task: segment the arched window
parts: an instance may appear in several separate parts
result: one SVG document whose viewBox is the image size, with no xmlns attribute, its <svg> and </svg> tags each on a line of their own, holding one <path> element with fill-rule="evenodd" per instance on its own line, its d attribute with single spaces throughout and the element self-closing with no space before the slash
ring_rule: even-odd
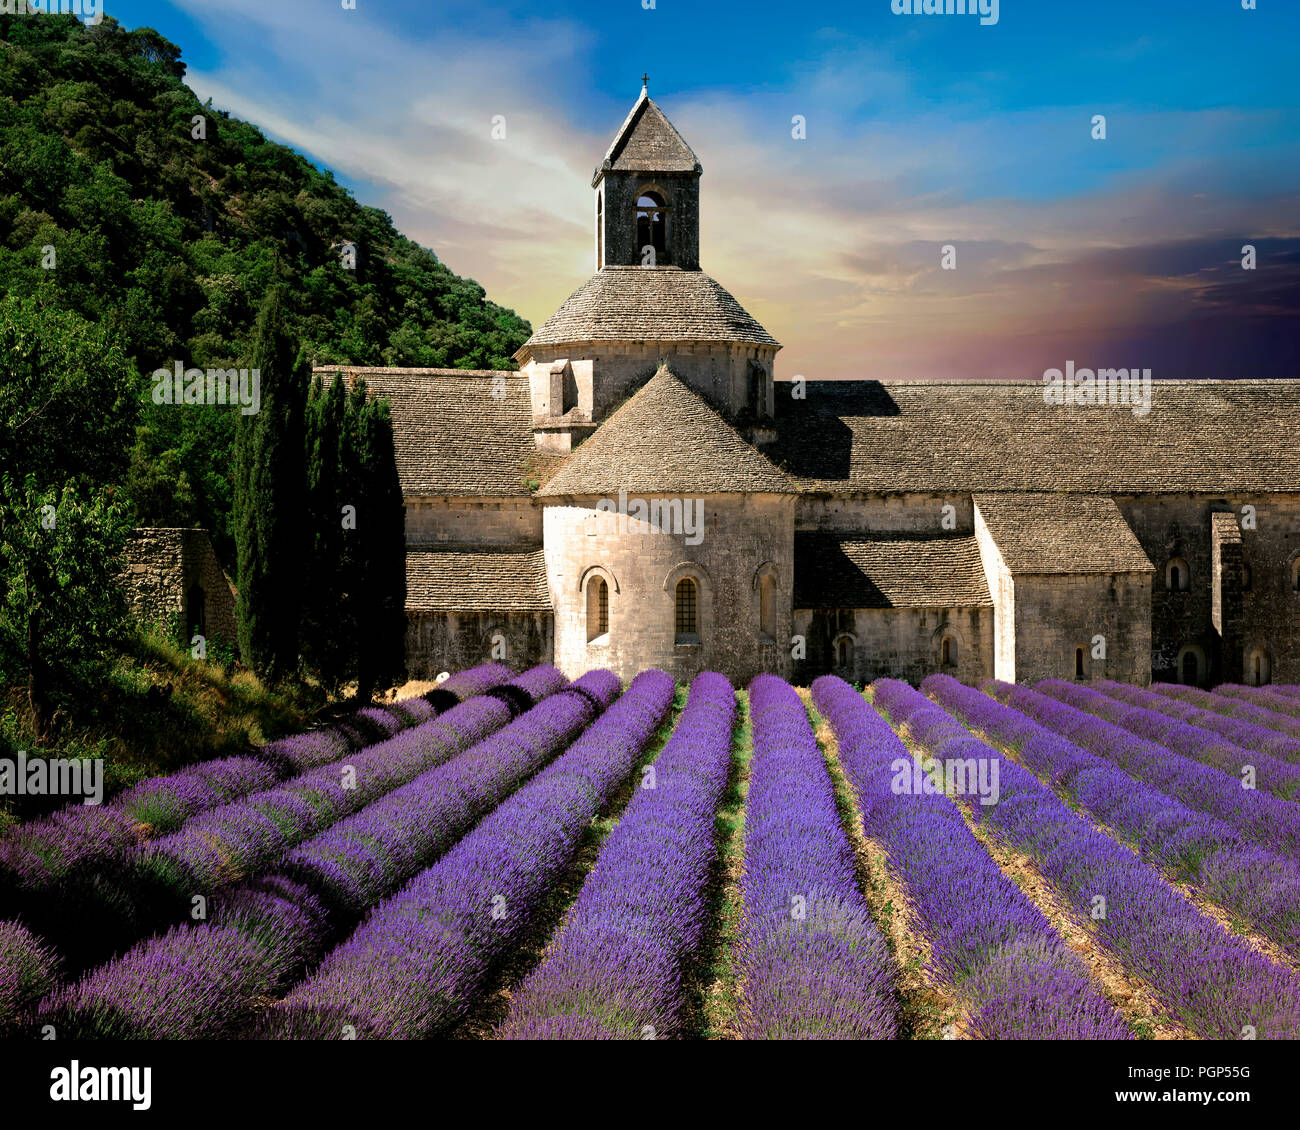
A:
<svg viewBox="0 0 1300 1130">
<path fill-rule="evenodd" d="M 587 587 L 587 641 L 591 642 L 607 634 L 609 630 L 609 609 L 608 586 L 603 577 L 593 576 L 589 581 Z"/>
<path fill-rule="evenodd" d="M 596 196 L 596 224 L 597 240 L 596 265 L 598 269 L 603 266 L 603 191 Z"/>
<path fill-rule="evenodd" d="M 956 665 L 958 659 L 957 642 L 953 636 L 943 636 L 940 645 L 940 667 L 948 667 Z"/>
<path fill-rule="evenodd" d="M 1197 653 L 1190 648 L 1185 650 L 1180 658 L 1179 671 L 1179 679 L 1182 684 L 1196 686 L 1199 682 L 1199 663 Z"/>
<path fill-rule="evenodd" d="M 1242 562 L 1242 591 L 1251 591 L 1253 584 L 1253 571 L 1249 563 Z"/>
<path fill-rule="evenodd" d="M 659 192 L 647 189 L 638 194 L 636 218 L 637 230 L 637 252 L 643 263 L 645 262 L 645 250 L 648 246 L 654 249 L 654 262 L 661 262 L 666 254 L 667 202 Z"/>
<path fill-rule="evenodd" d="M 760 600 L 760 632 L 771 640 L 776 638 L 776 578 L 769 573 L 761 578 L 759 590 Z"/>
<path fill-rule="evenodd" d="M 854 666 L 854 639 L 848 635 L 840 635 L 835 642 L 835 661 L 837 669 L 850 672 Z"/>
<path fill-rule="evenodd" d="M 1268 652 L 1262 648 L 1256 648 L 1250 654 L 1247 661 L 1246 680 L 1251 686 L 1264 686 L 1271 683 L 1271 661 Z"/>
<path fill-rule="evenodd" d="M 1076 648 L 1075 655 L 1075 672 L 1074 676 L 1076 680 L 1082 680 L 1085 676 L 1085 649 L 1081 646 Z"/>
<path fill-rule="evenodd" d="M 677 582 L 675 590 L 675 643 L 692 643 L 699 642 L 698 602 L 698 592 L 695 580 L 689 577 L 683 577 Z"/>
<path fill-rule="evenodd" d="M 1300 557 L 1298 557 L 1291 563 L 1291 587 L 1293 592 L 1300 592 Z"/>
<path fill-rule="evenodd" d="M 1190 571 L 1186 561 L 1181 558 L 1173 558 L 1168 562 L 1166 570 L 1166 586 L 1169 591 L 1187 591 L 1190 584 Z"/>
</svg>

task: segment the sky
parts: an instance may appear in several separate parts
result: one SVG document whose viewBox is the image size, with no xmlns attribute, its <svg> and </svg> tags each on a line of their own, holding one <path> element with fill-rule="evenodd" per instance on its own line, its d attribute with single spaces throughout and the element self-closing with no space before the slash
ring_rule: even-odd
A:
<svg viewBox="0 0 1300 1130">
<path fill-rule="evenodd" d="M 904 0 L 787 4 L 693 0 L 605 0 L 583 3 L 338 0 L 111 0 L 106 11 L 128 27 L 152 26 L 181 47 L 192 89 L 331 170 L 363 203 L 387 210 L 399 229 L 538 326 L 593 270 L 591 175 L 649 75 L 649 92 L 701 159 L 701 264 L 782 342 L 777 378 L 1033 378 L 1063 366 L 1151 368 L 1153 377 L 1300 377 L 1300 2 L 1248 0 L 999 0 L 997 16 L 894 13 Z M 1254 247 L 1255 269 L 1244 269 L 1245 246 Z"/>
</svg>

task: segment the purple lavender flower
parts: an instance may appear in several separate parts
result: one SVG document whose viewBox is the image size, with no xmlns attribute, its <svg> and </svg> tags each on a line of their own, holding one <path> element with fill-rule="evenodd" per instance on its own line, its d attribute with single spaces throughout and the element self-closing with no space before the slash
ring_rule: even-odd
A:
<svg viewBox="0 0 1300 1130">
<path fill-rule="evenodd" d="M 675 689 L 671 678 L 660 671 L 639 674 L 627 691 L 569 750 L 489 816 L 442 859 L 376 908 L 349 940 L 332 952 L 314 975 L 294 989 L 269 1018 L 265 1029 L 283 1037 L 334 1036 L 341 1022 L 353 1024 L 361 1035 L 382 1038 L 420 1038 L 442 1032 L 469 1008 L 495 964 L 529 925 L 537 908 L 574 857 L 589 821 L 608 803 L 667 712 Z"/>
<path fill-rule="evenodd" d="M 1237 829 L 1207 814 L 1196 811 L 1031 720 L 1023 714 L 947 676 L 935 675 L 926 679 L 923 690 L 971 726 L 1017 752 L 1019 759 L 1040 777 L 1064 790 L 1102 823 L 1126 836 L 1145 859 L 1171 871 L 1174 878 L 1196 884 L 1207 897 L 1245 920 L 1300 958 L 1300 875 L 1294 863 L 1250 843 Z M 990 684 L 993 694 L 1008 684 Z"/>
<path fill-rule="evenodd" d="M 683 965 L 698 948 L 707 920 L 709 871 L 715 857 L 714 814 L 725 790 L 736 709 L 734 688 L 723 676 L 707 672 L 696 676 L 680 721 L 611 834 L 545 960 L 514 994 L 512 1006 L 499 1035 L 508 1039 L 611 1039 L 672 1038 L 680 1033 Z"/>
<path fill-rule="evenodd" d="M 1000 795 L 994 805 L 971 804 L 971 816 L 988 825 L 998 838 L 1028 855 L 1096 930 L 1099 940 L 1127 967 L 1149 983 L 1169 1012 L 1205 1039 L 1240 1039 L 1244 1030 L 1252 1027 L 1260 1039 L 1300 1037 L 1300 978 L 1256 952 L 1199 911 L 1129 850 L 1101 833 L 1068 808 L 1027 770 L 971 736 L 961 724 L 913 689 L 898 684 L 891 688 L 889 708 L 896 724 L 911 725 L 910 719 L 926 711 L 943 716 L 945 726 L 932 726 L 926 747 L 937 758 L 976 756 L 999 762 Z"/>
<path fill-rule="evenodd" d="M 911 779 L 913 760 L 889 724 L 841 679 L 826 675 L 813 683 L 813 701 L 837 734 L 841 764 L 858 797 L 865 834 L 881 843 L 905 886 L 916 918 L 930 945 L 934 972 L 949 981 L 969 1004 L 974 1033 L 989 1039 L 1122 1039 L 1130 1036 L 1120 1017 L 1091 982 L 1081 963 L 1034 905 L 1002 873 L 966 825 L 952 800 L 941 793 L 895 789 L 901 771 Z M 943 721 L 920 710 L 910 686 L 890 680 L 875 682 L 876 702 L 915 732 L 934 732 Z"/>
<path fill-rule="evenodd" d="M 1122 688 L 1120 684 L 1108 683 L 1096 688 L 1049 678 L 1037 684 L 1037 690 L 1094 714 L 1181 755 L 1218 769 L 1240 780 L 1248 768 L 1259 786 L 1289 800 L 1300 788 L 1300 768 L 1259 750 L 1250 750 L 1229 741 L 1221 734 L 1168 715 L 1160 709 L 1133 703 L 1133 698 L 1149 694 L 1139 688 Z M 1244 724 L 1205 712 L 1231 729 Z M 1150 694 L 1157 703 L 1190 709 L 1186 704 L 1176 704 L 1157 695 Z M 1265 730 L 1274 740 L 1282 736 Z M 1296 754 L 1300 756 L 1300 743 L 1296 743 Z"/>
<path fill-rule="evenodd" d="M 989 681 L 982 685 L 985 690 L 1059 734 L 1193 808 L 1223 820 L 1271 852 L 1288 859 L 1300 858 L 1300 807 L 1275 796 L 1241 787 L 1240 781 L 1215 768 L 1203 765 L 1069 704 L 1026 688 Z"/>
<path fill-rule="evenodd" d="M 53 989 L 60 974 L 61 963 L 56 953 L 19 922 L 0 922 L 0 1033 L 10 1028 L 26 1008 Z"/>
</svg>

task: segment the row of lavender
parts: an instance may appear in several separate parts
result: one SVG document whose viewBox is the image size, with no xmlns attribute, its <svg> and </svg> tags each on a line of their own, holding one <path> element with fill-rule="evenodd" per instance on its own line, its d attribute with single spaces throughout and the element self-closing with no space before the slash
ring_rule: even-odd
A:
<svg viewBox="0 0 1300 1130">
<path fill-rule="evenodd" d="M 736 701 L 732 686 L 724 676 L 706 672 L 695 677 L 680 720 L 658 758 L 644 770 L 640 785 L 608 840 L 547 956 L 514 994 L 512 1004 L 499 1035 L 507 1039 L 617 1039 L 672 1038 L 679 1035 L 684 1007 L 683 968 L 699 946 L 708 921 L 707 885 L 716 854 L 713 819 L 727 784 Z"/>
<path fill-rule="evenodd" d="M 1210 715 L 1228 723 L 1238 741 L 1232 741 L 1221 733 L 1186 719 L 1172 716 L 1167 708 L 1185 711 L 1191 708 L 1150 691 L 1103 682 L 1094 687 L 1052 679 L 1037 683 L 1037 690 L 1094 714 L 1181 755 L 1238 778 L 1247 788 L 1260 788 L 1290 800 L 1300 788 L 1300 765 L 1292 764 L 1286 757 L 1300 758 L 1300 743 L 1264 729 L 1273 741 L 1245 731 L 1245 724 Z M 1256 747 L 1265 744 L 1278 751 L 1279 755 L 1242 744 L 1251 741 Z"/>
<path fill-rule="evenodd" d="M 88 872 L 87 882 L 78 886 L 65 880 L 48 889 L 40 880 L 40 872 L 29 888 L 22 885 L 20 874 L 14 899 L 45 936 L 61 939 L 65 969 L 79 970 L 162 923 L 152 921 L 139 903 L 139 889 L 108 880 L 108 865 L 115 860 L 106 853 L 99 857 L 81 857 L 81 867 Z M 473 698 L 448 712 L 445 718 L 456 715 L 463 723 L 467 714 L 489 714 L 498 727 L 516 707 L 508 704 L 529 693 L 515 687 L 497 688 L 500 678 L 511 674 L 509 669 L 492 664 L 447 680 L 451 687 L 467 694 L 473 690 L 502 695 L 506 703 L 495 698 Z M 538 694 L 562 685 L 564 680 L 553 668 L 541 668 L 512 682 L 531 686 Z M 148 853 L 148 845 L 126 847 L 126 866 Z M 110 899 L 123 909 L 121 922 L 113 921 L 105 910 L 114 909 Z M 440 696 L 442 703 L 460 701 L 452 689 Z M 413 741 L 427 724 L 407 730 Z M 73 844 L 86 844 L 73 835 Z M 455 723 L 445 731 L 455 733 Z M 421 714 L 418 706 L 410 716 Z"/>
<path fill-rule="evenodd" d="M 918 927 L 929 946 L 931 971 L 953 986 L 963 1004 L 973 1035 L 988 1039 L 1123 1039 L 1130 1035 L 1121 1018 L 1094 986 L 1085 968 L 1027 896 L 1003 874 L 967 826 L 954 802 L 940 791 L 898 787 L 913 780 L 913 760 L 889 723 L 843 680 L 826 675 L 812 684 L 813 702 L 830 723 L 838 741 L 840 762 L 858 797 L 864 833 L 887 850 L 890 864 L 905 888 Z M 875 684 L 877 704 L 898 723 L 912 719 L 922 728 L 926 718 L 915 716 L 914 692 L 904 684 L 883 680 Z"/>
<path fill-rule="evenodd" d="M 1262 1038 L 1294 1038 L 1300 1034 L 1300 979 L 1230 934 L 1164 881 L 1161 874 L 1066 806 L 1035 775 L 970 734 L 966 728 L 918 692 L 899 684 L 890 697 L 901 706 L 898 716 L 936 758 L 998 760 L 1001 797 L 993 805 L 969 805 L 971 817 L 989 825 L 998 837 L 1030 857 L 1096 932 L 1096 937 L 1125 968 L 1153 987 L 1166 1011 L 1203 1038 L 1240 1039 L 1246 1033 Z M 983 732 L 1005 732 L 1016 723 L 998 703 L 945 677 L 932 677 L 924 685 L 935 695 L 959 703 L 969 725 Z M 1025 758 L 1058 763 L 1072 756 L 1071 749 L 1044 750 L 1040 740 Z M 1044 736 L 1021 728 L 1018 732 L 1022 751 Z M 1134 781 L 1106 780 L 1102 789 L 1127 793 Z M 1080 773 L 1096 777 L 1105 771 L 1084 764 Z M 1167 809 L 1155 808 L 1152 815 L 1164 815 Z M 989 687 L 996 692 L 1007 687 L 1003 684 Z"/>
<path fill-rule="evenodd" d="M 1095 724 L 1075 709 L 1024 688 L 992 680 L 984 685 L 984 693 L 937 675 L 923 685 L 930 695 L 1064 793 L 1176 881 L 1194 884 L 1207 898 L 1241 918 L 1300 959 L 1300 875 L 1293 862 L 1254 844 L 1234 826 L 1165 794 L 1148 781 L 1132 777 L 1116 764 L 1068 740 L 1063 734 L 1095 731 Z"/>
<path fill-rule="evenodd" d="M 52 885 L 83 869 L 125 856 L 144 838 L 171 832 L 199 813 L 268 787 L 294 774 L 338 760 L 357 749 L 425 721 L 466 698 L 479 695 L 512 677 L 512 670 L 497 664 L 488 664 L 454 675 L 426 696 L 362 709 L 343 722 L 268 743 L 251 755 L 217 759 L 145 781 L 127 790 L 109 804 L 99 806 L 69 805 L 50 816 L 21 825 L 0 844 L 0 875 L 11 877 L 27 889 Z"/>
<path fill-rule="evenodd" d="M 255 1002 L 282 992 L 318 960 L 330 942 L 353 926 L 363 911 L 444 852 L 483 814 L 572 741 L 622 689 L 616 676 L 598 670 L 539 702 L 533 709 L 283 858 L 279 871 L 228 890 L 215 901 L 211 921 L 178 927 L 142 943 L 43 1003 L 37 1021 L 71 1037 L 165 1038 L 218 1038 L 236 1035 L 251 1016 Z M 445 729 L 468 741 L 481 729 L 474 701 L 445 714 Z"/>
<path fill-rule="evenodd" d="M 528 931 L 542 905 L 573 860 L 590 821 L 608 804 L 665 718 L 675 695 L 672 677 L 654 670 L 640 673 L 623 696 L 557 760 L 496 809 L 448 853 L 375 908 L 352 936 L 329 954 L 316 972 L 298 985 L 263 1019 L 263 1034 L 276 1038 L 338 1038 L 344 1033 L 366 1038 L 426 1038 L 446 1033 L 472 1006 L 496 963 Z"/>
</svg>

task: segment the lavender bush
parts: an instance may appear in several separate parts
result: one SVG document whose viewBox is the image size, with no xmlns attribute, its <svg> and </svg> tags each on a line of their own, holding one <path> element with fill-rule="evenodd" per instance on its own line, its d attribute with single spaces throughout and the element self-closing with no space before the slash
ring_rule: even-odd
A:
<svg viewBox="0 0 1300 1130">
<path fill-rule="evenodd" d="M 831 779 L 802 702 L 791 686 L 773 675 L 759 675 L 749 686 L 754 739 L 745 833 L 745 872 L 740 885 L 745 910 L 739 975 L 743 979 L 741 1029 L 745 1039 L 888 1039 L 896 1037 L 893 961 L 857 885 L 853 850 L 840 821 Z"/>
<path fill-rule="evenodd" d="M 1242 720 L 1265 729 L 1269 729 L 1291 738 L 1300 738 L 1300 720 L 1272 711 L 1237 698 L 1205 691 L 1198 688 L 1178 684 L 1152 683 L 1150 690 L 1172 701 L 1183 703 L 1221 715 Z"/>
<path fill-rule="evenodd" d="M 964 719 L 966 724 L 1013 750 L 1030 770 L 1063 790 L 1099 821 L 1126 837 L 1143 858 L 1169 870 L 1174 878 L 1194 884 L 1207 898 L 1235 914 L 1300 958 L 1300 875 L 1294 863 L 1248 842 L 1237 829 L 1207 814 L 1196 811 L 1054 733 L 1014 709 L 945 675 L 927 677 L 923 687 L 932 698 Z M 1007 693 L 1009 684 L 989 684 L 991 693 Z"/>
<path fill-rule="evenodd" d="M 637 676 L 626 693 L 564 754 L 481 823 L 446 856 L 376 908 L 351 938 L 328 956 L 317 973 L 294 989 L 266 1021 L 263 1031 L 281 1037 L 338 1037 L 341 1022 L 354 1025 L 359 1035 L 378 1038 L 422 1038 L 443 1032 L 469 1009 L 496 962 L 530 926 L 533 914 L 572 860 L 590 820 L 607 804 L 668 712 L 674 692 L 673 679 L 660 671 L 646 671 Z"/>
<path fill-rule="evenodd" d="M 500 700 L 484 695 L 472 698 L 435 719 L 354 753 L 344 762 L 317 768 L 274 788 L 203 813 L 172 834 L 142 847 L 133 867 L 135 879 L 147 888 L 157 887 L 180 898 L 236 880 L 268 865 L 285 851 L 435 765 L 443 763 L 504 725 L 512 711 Z M 554 667 L 544 666 L 510 681 L 531 697 L 558 690 L 567 680 Z"/>
<path fill-rule="evenodd" d="M 679 723 L 609 838 L 546 958 L 513 995 L 512 1005 L 498 1036 L 508 1039 L 611 1039 L 672 1038 L 680 1034 L 683 965 L 697 949 L 707 922 L 709 872 L 715 858 L 714 819 L 726 785 L 736 707 L 734 689 L 724 676 L 707 672 L 696 676 Z"/>
<path fill-rule="evenodd" d="M 999 839 L 1031 857 L 1042 873 L 1060 889 L 1109 950 L 1153 988 L 1165 1008 L 1200 1036 L 1210 1039 L 1239 1039 L 1250 1029 L 1260 1038 L 1275 1039 L 1300 1037 L 1300 978 L 1255 951 L 1198 910 L 1128 849 L 1095 829 L 1068 808 L 1030 773 L 983 742 L 974 741 L 967 729 L 917 691 L 904 687 L 891 691 L 890 710 L 895 722 L 908 725 L 919 716 L 927 717 L 928 735 L 923 744 L 936 758 L 977 757 L 999 762 L 1000 796 L 995 805 L 970 804 L 970 816 L 990 826 Z"/>
<path fill-rule="evenodd" d="M 1276 693 L 1271 687 L 1253 687 L 1236 684 L 1223 684 L 1215 688 L 1215 693 L 1220 696 L 1239 699 L 1277 714 L 1294 719 L 1300 719 L 1300 701 L 1290 696 Z"/>
<path fill-rule="evenodd" d="M 1189 701 L 1170 698 L 1145 688 L 1103 680 L 1093 684 L 1104 694 L 1128 705 L 1158 712 L 1205 731 L 1209 731 L 1246 750 L 1269 755 L 1287 764 L 1291 772 L 1300 775 L 1300 740 L 1241 718 L 1224 715 L 1194 705 Z"/>
<path fill-rule="evenodd" d="M 308 891 L 278 878 L 259 886 L 251 885 L 219 904 L 211 922 L 174 927 L 162 935 L 145 940 L 120 957 L 95 970 L 74 985 L 53 994 L 42 1003 L 36 1019 L 38 1025 L 52 1024 L 59 1039 L 232 1039 L 249 1020 L 258 1002 L 276 993 L 320 955 L 323 912 Z"/>
<path fill-rule="evenodd" d="M 4 1032 L 15 1023 L 24 1010 L 52 990 L 59 977 L 61 964 L 57 954 L 19 922 L 0 922 L 0 1032 Z"/>
<path fill-rule="evenodd" d="M 542 700 L 537 706 L 447 763 L 434 768 L 330 828 L 287 855 L 281 870 L 314 889 L 338 919 L 352 920 L 439 857 L 478 820 L 575 739 L 598 711 L 606 709 L 622 690 L 620 681 L 608 671 L 596 670 L 581 677 L 567 689 Z"/>
<path fill-rule="evenodd" d="M 1097 990 L 1078 959 L 1033 904 L 1000 870 L 966 825 L 952 800 L 941 794 L 895 792 L 894 782 L 901 770 L 911 777 L 913 760 L 887 722 L 841 679 L 827 675 L 813 682 L 813 701 L 834 729 L 840 748 L 840 761 L 858 796 L 865 833 L 886 847 L 891 864 L 907 888 L 912 909 L 931 949 L 932 970 L 951 983 L 968 1004 L 974 1033 L 985 1039 L 1123 1039 L 1131 1036 L 1118 1014 Z M 877 701 L 887 709 L 904 709 L 906 685 L 882 679 L 876 683 Z"/>
<path fill-rule="evenodd" d="M 126 859 L 141 840 L 174 831 L 193 816 L 274 786 L 279 779 L 346 756 L 368 734 L 392 732 L 436 715 L 437 708 L 423 698 L 357 712 L 375 721 L 363 727 L 347 724 L 298 734 L 264 745 L 255 755 L 228 757 L 194 765 L 171 774 L 154 777 L 133 786 L 106 806 L 69 805 L 47 817 L 21 825 L 0 844 L 0 876 L 16 891 L 47 891 L 93 866 Z M 498 664 L 485 664 L 454 675 L 439 686 L 456 701 L 486 692 L 512 676 L 510 669 Z"/>
<path fill-rule="evenodd" d="M 1141 737 L 1155 742 L 1176 753 L 1220 770 L 1241 781 L 1245 770 L 1250 769 L 1258 786 L 1289 800 L 1300 786 L 1300 768 L 1266 753 L 1246 749 L 1227 740 L 1219 734 L 1166 715 L 1158 710 L 1126 702 L 1104 690 L 1049 678 L 1037 684 L 1035 690 L 1104 718 Z"/>
<path fill-rule="evenodd" d="M 983 685 L 997 698 L 1139 779 L 1199 810 L 1221 819 L 1273 853 L 1292 860 L 1300 856 L 1300 806 L 1273 796 L 1242 788 L 1239 781 L 1214 768 L 1200 764 L 1064 702 L 1025 687 L 989 682 Z"/>
</svg>

